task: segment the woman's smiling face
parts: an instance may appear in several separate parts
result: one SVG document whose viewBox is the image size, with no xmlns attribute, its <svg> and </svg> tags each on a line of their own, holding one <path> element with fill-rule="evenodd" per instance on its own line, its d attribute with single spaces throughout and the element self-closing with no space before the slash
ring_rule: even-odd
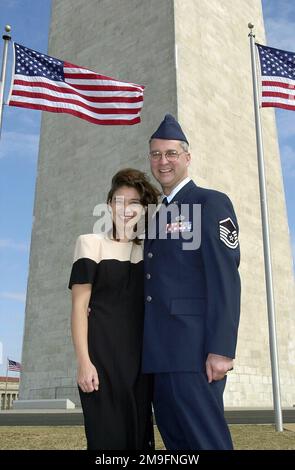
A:
<svg viewBox="0 0 295 470">
<path fill-rule="evenodd" d="M 135 188 L 126 186 L 122 186 L 115 191 L 113 195 L 112 199 L 109 203 L 112 209 L 112 218 L 117 230 L 120 232 L 126 228 L 130 229 L 134 227 L 141 217 L 143 213 L 143 207 L 140 201 L 140 194 Z"/>
</svg>

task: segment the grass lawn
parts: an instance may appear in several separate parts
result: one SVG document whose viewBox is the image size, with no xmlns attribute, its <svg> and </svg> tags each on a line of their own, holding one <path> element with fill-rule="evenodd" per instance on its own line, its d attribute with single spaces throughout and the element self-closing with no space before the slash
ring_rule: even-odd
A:
<svg viewBox="0 0 295 470">
<path fill-rule="evenodd" d="M 86 443 L 83 426 L 52 426 L 48 427 L 44 426 L 22 426 L 18 427 L 14 426 L 0 426 L 0 450 L 15 450 L 20 449 L 31 450 L 43 449 L 62 450 L 78 450 L 86 448 Z M 282 433 L 276 433 L 273 425 L 231 425 L 230 427 L 234 443 L 236 449 L 254 450 L 255 449 L 273 449 L 277 450 L 282 449 L 295 449 L 295 432 L 286 430 Z M 156 449 L 165 449 L 157 430 L 156 429 Z"/>
</svg>

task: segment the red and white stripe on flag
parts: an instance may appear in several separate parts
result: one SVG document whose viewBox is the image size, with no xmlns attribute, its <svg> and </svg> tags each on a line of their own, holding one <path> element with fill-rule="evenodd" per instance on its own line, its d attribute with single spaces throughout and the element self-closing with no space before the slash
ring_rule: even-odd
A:
<svg viewBox="0 0 295 470">
<path fill-rule="evenodd" d="M 51 57 L 18 44 L 14 43 L 14 71 L 8 105 L 29 108 L 58 113 L 67 113 L 83 119 L 95 124 L 106 125 L 132 125 L 140 122 L 140 114 L 143 104 L 143 97 L 144 87 L 133 83 L 123 82 L 107 76 L 99 74 L 85 68 Z"/>
</svg>

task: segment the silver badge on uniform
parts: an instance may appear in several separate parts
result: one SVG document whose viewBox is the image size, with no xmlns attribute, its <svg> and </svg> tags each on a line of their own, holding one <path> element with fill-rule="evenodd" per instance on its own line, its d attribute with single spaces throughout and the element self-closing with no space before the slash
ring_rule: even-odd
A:
<svg viewBox="0 0 295 470">
<path fill-rule="evenodd" d="M 226 218 L 226 219 L 219 221 L 219 230 L 220 240 L 228 247 L 232 249 L 234 249 L 238 247 L 238 237 L 235 225 L 230 217 Z"/>
</svg>

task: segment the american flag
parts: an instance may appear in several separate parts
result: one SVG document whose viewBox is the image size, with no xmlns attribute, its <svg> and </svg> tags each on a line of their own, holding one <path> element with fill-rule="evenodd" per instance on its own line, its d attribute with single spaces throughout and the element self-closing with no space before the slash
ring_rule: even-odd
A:
<svg viewBox="0 0 295 470">
<path fill-rule="evenodd" d="M 14 66 L 11 89 L 8 102 L 9 106 L 15 106 L 35 109 L 58 113 L 67 113 L 96 124 L 105 125 L 132 125 L 140 122 L 140 114 L 143 104 L 143 96 L 144 86 L 126 82 L 119 81 L 113 78 L 99 74 L 87 69 L 49 56 L 33 50 L 14 42 Z"/>
<path fill-rule="evenodd" d="M 18 362 L 8 359 L 8 370 L 11 371 L 15 371 L 20 372 L 21 370 L 21 364 Z"/>
<path fill-rule="evenodd" d="M 295 110 L 295 53 L 256 44 L 260 61 L 261 107 L 276 107 L 291 110 Z"/>
</svg>

